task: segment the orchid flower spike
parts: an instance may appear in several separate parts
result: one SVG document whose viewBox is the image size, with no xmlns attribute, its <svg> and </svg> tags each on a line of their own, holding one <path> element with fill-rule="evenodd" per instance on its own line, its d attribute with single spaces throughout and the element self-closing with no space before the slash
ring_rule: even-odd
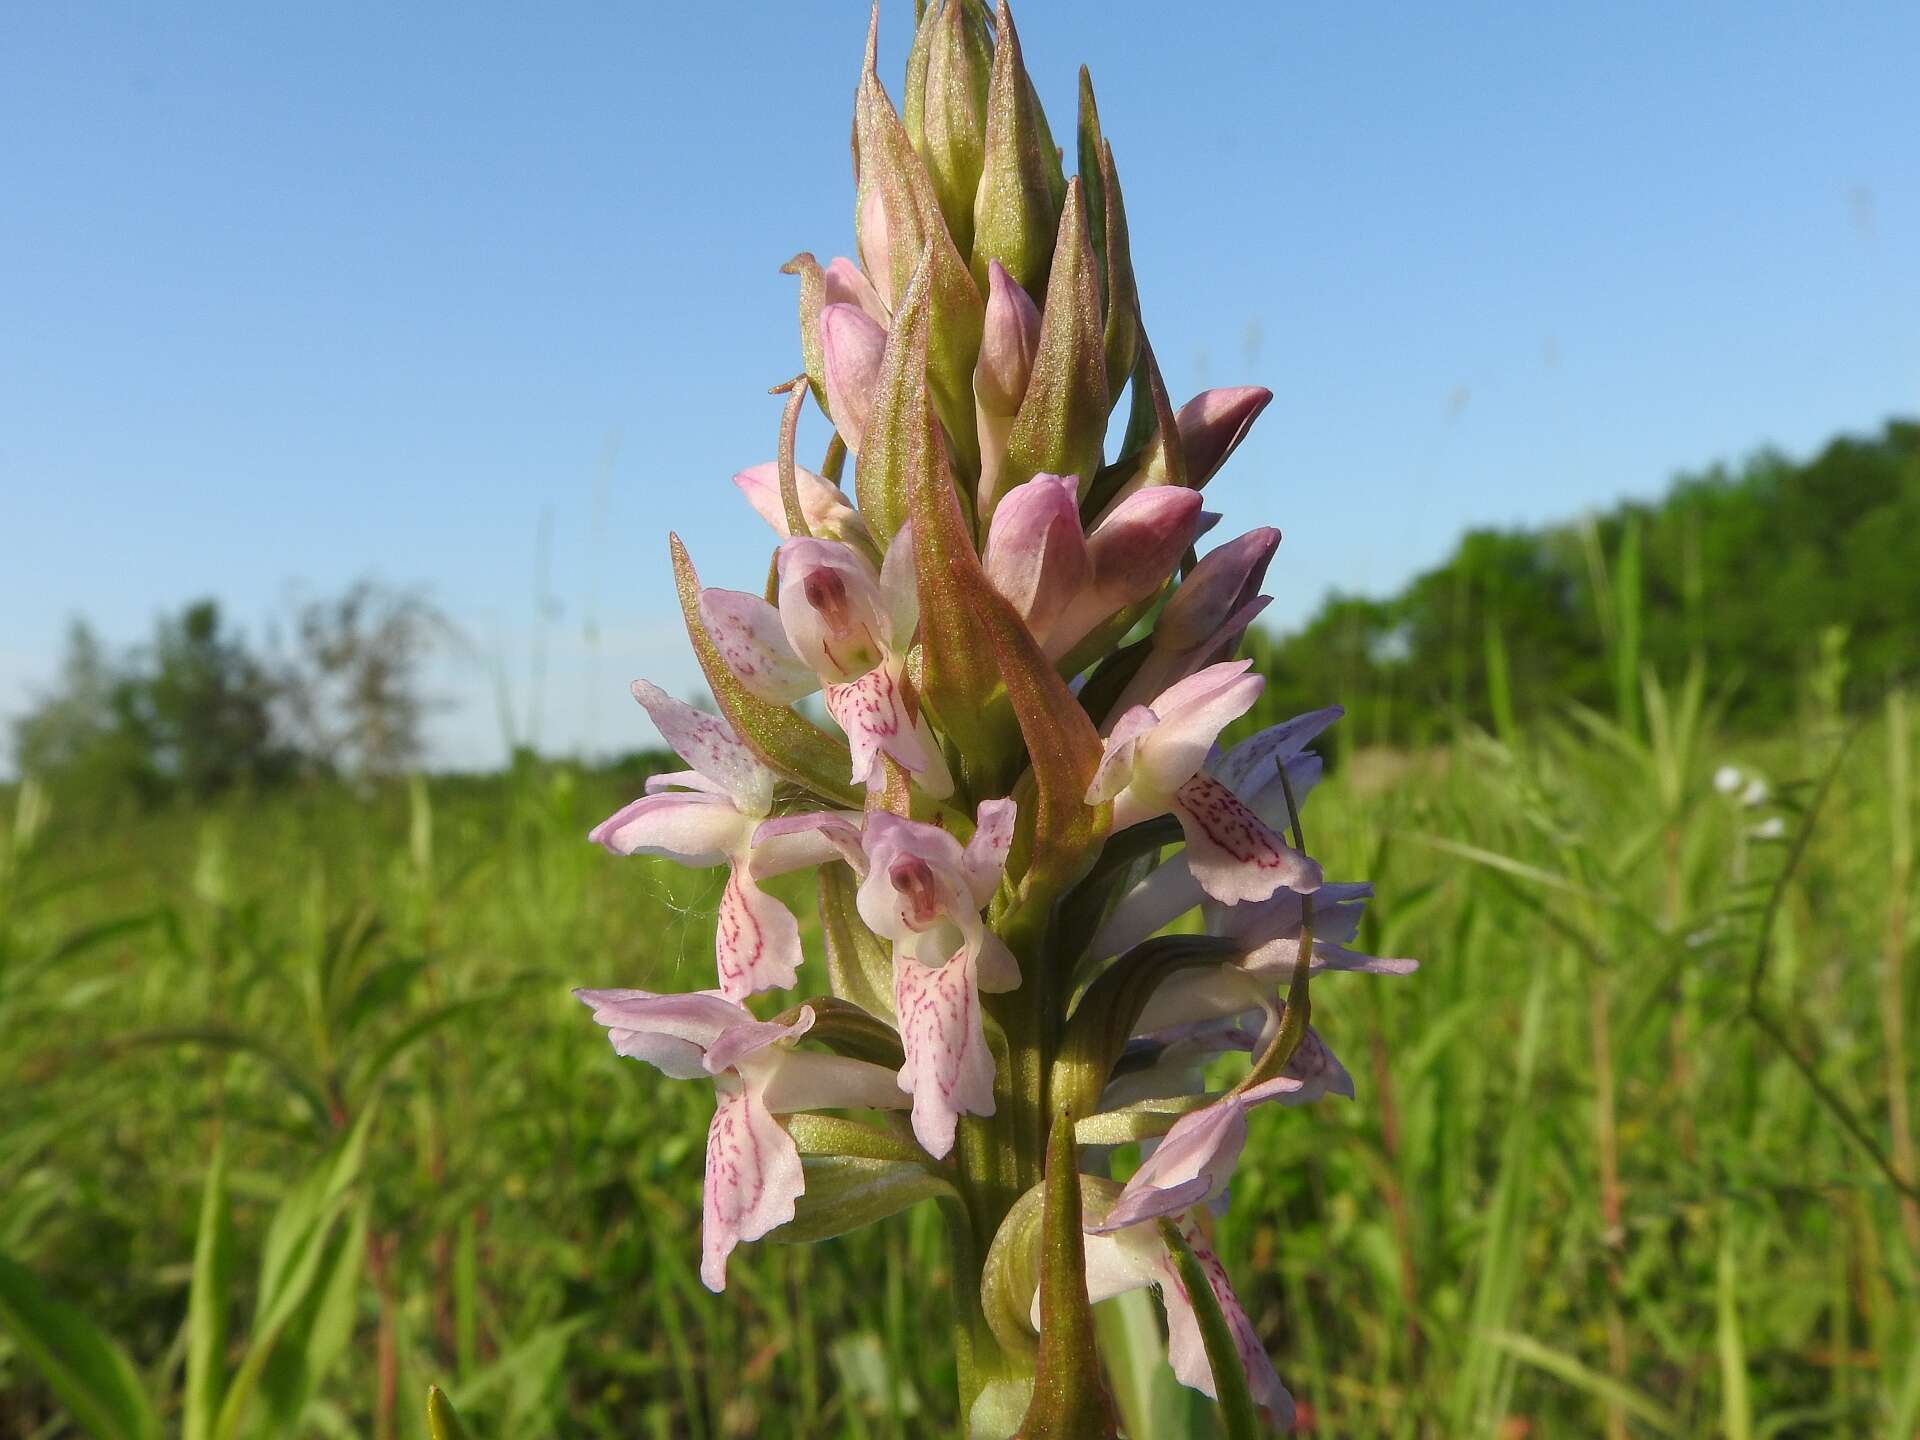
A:
<svg viewBox="0 0 1920 1440">
<path fill-rule="evenodd" d="M 816 1021 L 812 1006 L 802 1006 L 791 1023 L 762 1022 L 717 991 L 665 995 L 630 989 L 580 990 L 573 993 L 593 1010 L 595 1021 L 607 1028 L 616 1054 L 646 1061 L 672 1079 L 712 1077 L 719 1105 L 708 1129 L 703 1206 L 701 1278 L 710 1291 L 724 1290 L 728 1257 L 737 1244 L 758 1239 L 795 1217 L 795 1202 L 806 1189 L 799 1151 L 779 1117 L 794 1112 L 836 1108 L 898 1108 L 903 1102 L 887 1068 L 856 1059 L 793 1049 Z"/>
<path fill-rule="evenodd" d="M 1273 397 L 1260 387 L 1208 390 L 1174 411 L 1148 339 L 1119 172 L 1084 71 L 1074 141 L 1062 147 L 1040 104 L 1007 0 L 927 0 L 917 14 L 899 107 L 880 76 L 877 3 L 853 101 L 852 259 L 793 254 L 803 389 L 785 384 L 778 462 L 748 466 L 732 482 L 776 536 L 770 577 L 756 563 L 736 588 L 704 586 L 681 542 L 672 540 L 676 598 L 716 713 L 707 715 L 642 682 L 634 692 L 685 765 L 590 832 L 609 851 L 727 868 L 717 908 L 714 988 L 679 996 L 616 989 L 579 991 L 621 1054 L 715 1084 L 718 1106 L 708 1137 L 701 1277 L 718 1290 L 732 1249 L 784 1225 L 791 1239 L 851 1230 L 938 1195 L 955 1236 L 954 1285 L 980 1296 L 955 1333 L 981 1351 L 958 1371 L 969 1434 L 1044 1434 L 1101 1381 L 1075 1281 L 1097 1298 L 1146 1285 L 1163 1295 L 1176 1376 L 1230 1402 L 1243 1387 L 1280 1422 L 1293 1407 L 1202 1231 L 1204 1207 L 1222 1207 L 1255 1110 L 1354 1090 L 1313 1030 L 1288 1053 L 1287 1004 L 1329 1026 L 1315 972 L 1407 973 L 1414 964 L 1359 949 L 1366 883 L 1326 884 L 1295 820 L 1322 771 L 1310 742 L 1341 713 L 1328 706 L 1223 747 L 1220 737 L 1258 702 L 1264 680 L 1235 652 L 1258 615 L 1280 532 L 1256 527 L 1181 568 L 1219 519 L 1200 496 Z M 812 867 L 828 996 L 760 1020 L 745 1002 L 799 978 L 801 922 L 762 885 Z M 1210 1284 L 1238 1355 L 1211 1367 L 1183 1273 Z M 795 463 L 803 393 L 825 410 L 836 432 L 816 472 Z M 1208 1065 L 1248 1050 L 1263 1057 L 1231 1093 L 1206 1090 Z M 1025 1284 L 1044 1273 L 1051 1331 L 1032 1344 Z M 1103 1174 L 1115 1146 L 1139 1143 L 1143 1158 L 1124 1188 Z M 789 1121 L 814 1108 L 896 1109 L 890 1116 Z M 1034 1408 L 1024 1421 L 1006 1406 L 1032 1370 Z"/>
<path fill-rule="evenodd" d="M 752 836 L 771 809 L 775 779 L 720 717 L 698 711 L 647 682 L 636 681 L 632 690 L 672 749 L 693 769 L 650 777 L 645 794 L 590 830 L 589 839 L 617 855 L 655 855 L 698 867 L 726 864 L 730 869 L 716 920 L 716 959 L 720 993 L 733 1002 L 762 990 L 793 985 L 802 955 L 798 924 L 784 905 L 759 887 L 759 880 L 834 858 L 836 853 L 827 843 L 788 845 L 776 851 L 756 850 Z"/>
</svg>

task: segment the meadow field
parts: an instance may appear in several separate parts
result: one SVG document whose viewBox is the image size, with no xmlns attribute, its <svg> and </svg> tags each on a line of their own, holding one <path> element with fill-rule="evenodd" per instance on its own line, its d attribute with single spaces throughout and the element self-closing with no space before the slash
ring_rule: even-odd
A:
<svg viewBox="0 0 1920 1440">
<path fill-rule="evenodd" d="M 427 1383 L 445 1385 L 475 1436 L 912 1436 L 956 1433 L 942 1226 L 929 1206 L 821 1246 L 743 1248 L 724 1299 L 698 1284 L 697 1233 L 706 1093 L 615 1058 L 569 986 L 701 984 L 720 876 L 602 854 L 584 830 L 637 791 L 642 775 L 525 760 L 504 777 L 297 786 L 143 814 L 7 791 L 0 848 L 0 1435 L 421 1436 Z M 1857 723 L 1817 714 L 1767 743 L 1721 735 L 1717 691 L 1697 673 L 1645 683 L 1627 724 L 1582 711 L 1412 751 L 1341 748 L 1305 819 L 1331 879 L 1367 875 L 1379 889 L 1365 949 L 1422 960 L 1411 978 L 1315 985 L 1315 1023 L 1355 1074 L 1360 1099 L 1259 1116 L 1218 1242 L 1313 1434 L 1348 1436 L 1910 1436 L 1920 1433 L 1920 1207 L 1910 1195 L 1914 1008 L 1913 728 L 1897 696 Z M 1155 1357 L 1157 1308 L 1140 1293 L 1102 1307 L 1116 1393 L 1136 1435 L 1210 1434 Z"/>
</svg>

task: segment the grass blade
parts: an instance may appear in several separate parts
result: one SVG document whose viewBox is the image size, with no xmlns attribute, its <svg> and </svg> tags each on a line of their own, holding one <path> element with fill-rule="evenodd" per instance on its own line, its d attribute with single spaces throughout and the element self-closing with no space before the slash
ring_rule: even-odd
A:
<svg viewBox="0 0 1920 1440">
<path fill-rule="evenodd" d="M 184 1440 L 210 1440 L 223 1397 L 225 1363 L 234 1263 L 234 1237 L 227 1191 L 227 1167 L 225 1144 L 217 1141 L 203 1189 L 189 1294 L 186 1390 L 182 1423 Z"/>
<path fill-rule="evenodd" d="M 13 1337 L 21 1352 L 83 1428 L 100 1440 L 159 1440 L 160 1424 L 137 1372 L 123 1350 L 80 1311 L 49 1294 L 29 1271 L 0 1254 L 0 1326 Z"/>
</svg>

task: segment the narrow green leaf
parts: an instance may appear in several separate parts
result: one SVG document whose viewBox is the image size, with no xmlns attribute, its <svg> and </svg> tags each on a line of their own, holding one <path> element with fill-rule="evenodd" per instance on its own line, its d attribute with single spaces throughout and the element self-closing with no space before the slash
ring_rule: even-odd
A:
<svg viewBox="0 0 1920 1440">
<path fill-rule="evenodd" d="M 1607 1404 L 1613 1405 L 1663 1435 L 1682 1435 L 1687 1430 L 1677 1417 L 1631 1386 L 1595 1371 L 1581 1362 L 1526 1335 L 1507 1331 L 1489 1331 L 1487 1337 L 1493 1345 L 1518 1359 Z"/>
<path fill-rule="evenodd" d="M 970 257 L 973 248 L 975 200 L 985 161 L 986 111 L 995 53 L 982 0 L 947 0 L 920 29 L 927 38 L 921 96 L 922 125 L 916 132 L 913 116 L 915 88 L 910 65 L 907 96 L 907 126 L 926 167 L 943 216 L 961 257 Z"/>
<path fill-rule="evenodd" d="M 1142 343 L 1137 295 L 1124 202 L 1110 143 L 1101 141 L 1099 169 L 1105 200 L 1097 231 L 1103 287 L 1104 319 L 1104 347 L 1108 389 L 1107 410 L 1111 413 L 1138 357 Z"/>
<path fill-rule="evenodd" d="M 1716 1350 L 1721 1376 L 1722 1402 L 1722 1432 L 1727 1440 L 1753 1440 L 1752 1408 L 1749 1396 L 1746 1353 L 1739 1308 L 1739 1284 L 1732 1223 L 1723 1219 L 1716 1268 Z"/>
<path fill-rule="evenodd" d="M 1098 1344 L 1086 1278 L 1078 1156 L 1072 1111 L 1063 1109 L 1054 1116 L 1048 1145 L 1040 1239 L 1039 1285 L 1040 1331 L 1032 1401 L 1020 1432 L 1021 1440 L 1112 1440 L 1116 1433 L 1112 1403 L 1102 1378 Z"/>
<path fill-rule="evenodd" d="M 1259 1440 L 1261 1427 L 1235 1343 L 1209 1278 L 1176 1222 L 1162 1219 L 1158 1230 L 1174 1262 L 1200 1328 L 1217 1395 L 1226 1440 Z"/>
<path fill-rule="evenodd" d="M 365 1270 L 369 1206 L 364 1198 L 351 1208 L 349 1221 L 326 1235 L 313 1281 L 300 1304 L 285 1325 L 260 1376 L 258 1390 L 274 1433 L 292 1433 L 298 1429 L 315 1394 L 347 1348 L 357 1316 L 361 1282 Z"/>
<path fill-rule="evenodd" d="M 229 1317 L 234 1277 L 234 1239 L 227 1193 L 227 1166 L 223 1140 L 216 1143 L 203 1187 L 189 1295 L 186 1383 L 182 1421 L 183 1440 L 209 1440 L 222 1402 Z"/>
<path fill-rule="evenodd" d="M 1018 754 L 1017 725 L 988 623 L 979 612 L 983 602 L 1007 606 L 985 577 L 934 420 L 924 395 L 905 385 L 897 414 L 900 480 L 911 520 L 924 662 L 922 696 L 958 749 L 963 790 L 973 796 L 1005 794 L 1012 777 L 1007 773 Z M 916 352 L 924 346 L 926 270 L 917 275 L 895 327 L 895 340 L 905 340 Z M 906 358 L 910 376 L 914 354 Z"/>
<path fill-rule="evenodd" d="M 27 1364 L 39 1374 L 77 1422 L 99 1440 L 159 1440 L 160 1423 L 133 1364 L 119 1345 L 80 1311 L 49 1294 L 29 1271 L 0 1253 L 0 1328 L 10 1334 Z"/>
</svg>

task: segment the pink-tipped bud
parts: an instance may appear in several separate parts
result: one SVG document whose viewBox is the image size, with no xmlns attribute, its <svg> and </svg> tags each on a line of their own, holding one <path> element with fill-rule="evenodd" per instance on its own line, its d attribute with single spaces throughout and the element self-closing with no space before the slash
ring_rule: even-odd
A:
<svg viewBox="0 0 1920 1440">
<path fill-rule="evenodd" d="M 1115 610 L 1148 597 L 1168 576 L 1198 534 L 1202 512 L 1200 494 L 1184 487 L 1156 486 L 1135 492 L 1121 501 L 1096 525 L 1087 542 L 1096 589 Z"/>
<path fill-rule="evenodd" d="M 1187 468 L 1187 485 L 1198 490 L 1220 470 L 1274 396 L 1264 387 L 1230 387 L 1206 390 L 1184 404 L 1174 417 Z"/>
<path fill-rule="evenodd" d="M 841 256 L 831 261 L 822 272 L 824 304 L 850 303 L 856 305 L 875 322 L 884 326 L 888 319 L 887 311 L 874 284 L 851 259 Z"/>
<path fill-rule="evenodd" d="M 974 375 L 975 398 L 980 409 L 992 415 L 1011 417 L 1017 412 L 1029 386 L 1040 336 L 1041 315 L 1033 300 L 996 259 L 988 261 L 989 289 L 981 347 Z"/>
<path fill-rule="evenodd" d="M 1213 549 L 1199 562 L 1164 607 L 1155 629 L 1155 649 L 1181 652 L 1208 643 L 1225 624 L 1256 597 L 1281 538 L 1279 530 L 1263 526 Z"/>
<path fill-rule="evenodd" d="M 820 318 L 826 386 L 831 417 L 851 453 L 858 454 L 863 440 L 888 333 L 856 304 L 840 303 L 823 307 Z"/>
<path fill-rule="evenodd" d="M 1075 479 L 1069 476 L 1041 475 L 1007 492 L 993 515 L 982 563 L 989 582 L 1014 605 L 1044 645 L 1053 624 L 1086 588 L 1092 573 L 1079 515 Z"/>
</svg>

